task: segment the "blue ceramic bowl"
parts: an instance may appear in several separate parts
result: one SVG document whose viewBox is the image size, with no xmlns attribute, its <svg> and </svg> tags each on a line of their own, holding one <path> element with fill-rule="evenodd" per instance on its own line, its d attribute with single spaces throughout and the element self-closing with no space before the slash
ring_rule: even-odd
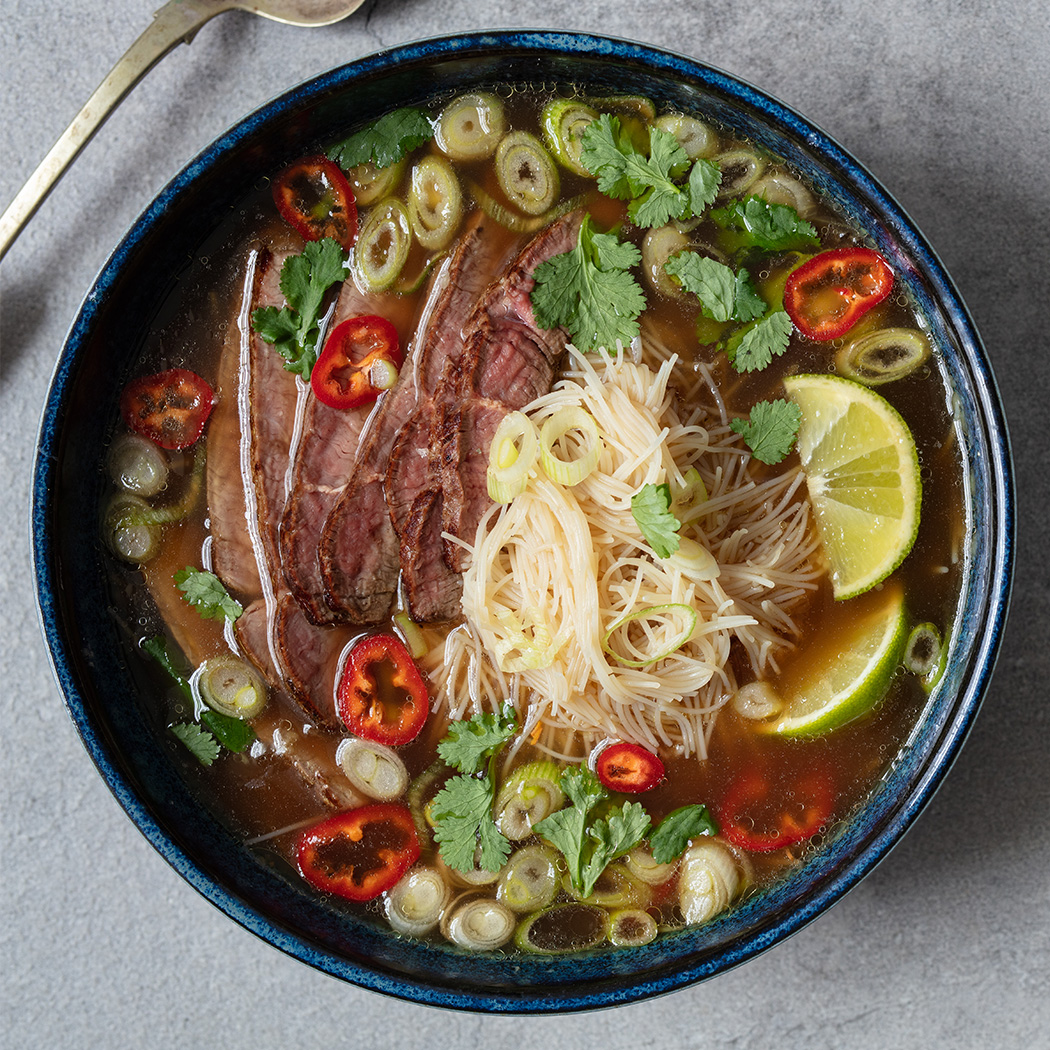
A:
<svg viewBox="0 0 1050 1050">
<path fill-rule="evenodd" d="M 50 389 L 39 442 L 34 489 L 35 568 L 42 619 L 56 674 L 84 744 L 116 797 L 150 842 L 184 878 L 225 913 L 272 944 L 319 969 L 362 986 L 419 1003 L 500 1012 L 542 1013 L 608 1006 L 663 993 L 712 976 L 761 952 L 811 921 L 872 869 L 925 807 L 963 744 L 989 680 L 1006 612 L 1012 554 L 1013 502 L 1007 434 L 991 370 L 967 311 L 931 248 L 886 190 L 841 147 L 789 108 L 733 78 L 689 59 L 626 42 L 576 34 L 512 32 L 463 36 L 418 43 L 365 58 L 302 85 L 248 117 L 194 160 L 145 211 L 103 269 L 68 337 Z M 82 524 L 98 520 L 104 485 L 97 462 L 117 418 L 117 397 L 141 350 L 142 339 L 182 266 L 251 183 L 271 170 L 274 158 L 300 154 L 345 128 L 352 116 L 421 102 L 436 92 L 463 91 L 496 81 L 585 83 L 593 93 L 644 93 L 670 109 L 705 112 L 799 168 L 873 239 L 911 293 L 941 348 L 962 433 L 967 483 L 968 563 L 948 671 L 898 762 L 843 833 L 779 884 L 708 925 L 667 936 L 643 948 L 568 958 L 497 958 L 399 939 L 386 930 L 335 911 L 250 855 L 236 836 L 200 805 L 148 722 L 112 616 L 97 531 Z"/>
</svg>

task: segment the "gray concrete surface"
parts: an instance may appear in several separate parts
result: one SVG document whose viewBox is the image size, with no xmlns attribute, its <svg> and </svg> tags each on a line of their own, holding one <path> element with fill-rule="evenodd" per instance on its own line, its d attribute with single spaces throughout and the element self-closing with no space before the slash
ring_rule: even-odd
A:
<svg viewBox="0 0 1050 1050">
<path fill-rule="evenodd" d="M 0 266 L 0 485 L 0 778 L 0 1046 L 53 1048 L 247 1048 L 347 1046 L 403 1048 L 561 1047 L 636 1050 L 640 1047 L 970 1048 L 1050 1046 L 1050 754 L 1047 529 L 1048 282 L 1050 278 L 1050 33 L 1042 0 L 907 2 L 649 0 L 646 4 L 552 3 L 548 0 L 370 0 L 349 22 L 324 30 L 295 30 L 238 13 L 224 15 L 167 58 L 123 104 Z M 445 1013 L 396 1002 L 341 984 L 281 955 L 230 922 L 187 886 L 143 840 L 110 796 L 78 742 L 48 669 L 34 609 L 27 520 L 34 435 L 55 355 L 93 277 L 125 229 L 156 192 L 205 144 L 250 109 L 314 73 L 387 45 L 448 31 L 513 25 L 601 31 L 680 50 L 742 76 L 807 114 L 868 164 L 919 223 L 953 274 L 985 337 L 1011 420 L 1020 496 L 1018 571 L 1011 624 L 984 711 L 951 777 L 909 835 L 873 875 L 809 928 L 741 969 L 667 998 L 602 1013 L 527 1020 Z M 6 203 L 122 51 L 148 23 L 157 0 L 3 0 L 0 4 L 0 202 Z"/>
</svg>

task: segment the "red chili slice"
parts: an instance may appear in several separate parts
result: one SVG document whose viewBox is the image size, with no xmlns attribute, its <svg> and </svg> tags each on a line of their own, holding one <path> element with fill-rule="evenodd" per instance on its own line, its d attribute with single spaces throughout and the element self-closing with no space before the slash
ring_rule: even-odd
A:
<svg viewBox="0 0 1050 1050">
<path fill-rule="evenodd" d="M 640 746 L 625 742 L 610 744 L 600 752 L 596 764 L 596 773 L 600 781 L 607 789 L 627 793 L 641 793 L 651 789 L 661 782 L 665 774 L 665 768 L 660 758 Z"/>
<path fill-rule="evenodd" d="M 369 805 L 336 815 L 306 830 L 299 839 L 296 856 L 299 869 L 304 878 L 317 888 L 354 901 L 369 901 L 392 888 L 419 857 L 420 848 L 412 814 L 406 807 L 391 803 Z"/>
<path fill-rule="evenodd" d="M 760 773 L 753 771 L 744 774 L 731 784 L 718 811 L 719 824 L 722 836 L 730 842 L 750 852 L 771 852 L 803 842 L 815 835 L 830 817 L 832 809 L 832 789 L 828 778 L 819 772 L 809 772 L 792 785 L 775 791 L 767 778 Z"/>
<path fill-rule="evenodd" d="M 282 217 L 306 239 L 314 241 L 330 236 L 349 251 L 356 239 L 358 227 L 356 200 L 346 177 L 336 164 L 322 155 L 302 159 L 283 170 L 273 181 L 273 199 Z"/>
<path fill-rule="evenodd" d="M 311 374 L 311 385 L 316 396 L 325 404 L 338 409 L 348 409 L 374 401 L 383 390 L 389 388 L 389 372 L 386 385 L 380 387 L 373 384 L 373 366 L 380 362 L 385 362 L 397 371 L 403 362 L 396 329 L 391 322 L 379 316 L 363 315 L 346 320 L 336 327 L 328 338 Z"/>
<path fill-rule="evenodd" d="M 356 644 L 349 654 L 340 683 L 338 697 L 338 713 L 345 726 L 354 734 L 372 742 L 393 746 L 409 743 L 421 732 L 429 710 L 429 697 L 422 677 L 404 644 L 395 635 L 377 634 L 366 637 Z"/>
<path fill-rule="evenodd" d="M 787 278 L 784 295 L 784 307 L 795 327 L 805 336 L 816 341 L 828 341 L 839 337 L 849 330 L 861 316 L 889 296 L 894 280 L 893 273 L 885 259 L 875 251 L 865 248 L 853 247 L 829 250 L 816 255 L 793 271 Z"/>
<path fill-rule="evenodd" d="M 197 441 L 212 410 L 215 400 L 213 390 L 207 382 L 194 372 L 178 367 L 157 374 L 138 378 L 127 385 L 121 396 L 120 407 L 123 419 L 133 431 L 153 441 L 162 448 L 174 450 L 186 448 Z"/>
</svg>

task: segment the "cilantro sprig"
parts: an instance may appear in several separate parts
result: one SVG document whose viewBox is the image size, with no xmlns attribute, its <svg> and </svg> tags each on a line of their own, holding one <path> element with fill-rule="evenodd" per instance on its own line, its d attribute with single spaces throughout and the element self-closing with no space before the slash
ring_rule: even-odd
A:
<svg viewBox="0 0 1050 1050">
<path fill-rule="evenodd" d="M 793 402 L 782 399 L 770 401 L 760 401 L 752 409 L 749 421 L 741 418 L 730 420 L 731 429 L 742 436 L 756 459 L 768 464 L 780 463 L 792 449 L 801 421 L 801 409 Z"/>
<path fill-rule="evenodd" d="M 256 309 L 252 315 L 253 329 L 265 340 L 273 344 L 278 353 L 285 361 L 284 368 L 308 380 L 317 358 L 317 344 L 323 303 L 327 291 L 346 277 L 347 264 L 343 249 L 333 238 L 325 238 L 307 243 L 302 253 L 288 257 L 281 268 L 280 287 L 288 305 L 280 308 L 273 306 Z"/>
<path fill-rule="evenodd" d="M 705 806 L 698 804 L 691 804 L 679 808 L 666 815 L 650 836 L 650 846 L 654 861 L 661 864 L 669 863 L 681 856 L 693 838 L 708 835 L 717 835 L 719 830 L 714 820 Z"/>
<path fill-rule="evenodd" d="M 635 245 L 623 242 L 613 233 L 597 233 L 589 216 L 583 220 L 575 247 L 540 264 L 535 270 L 535 286 L 530 296 L 536 321 L 543 328 L 565 327 L 572 337 L 574 345 L 582 351 L 589 352 L 600 348 L 613 349 L 618 339 L 625 346 L 639 333 L 637 318 L 645 307 L 645 297 L 635 277 L 628 271 L 641 261 L 641 253 Z"/>
<path fill-rule="evenodd" d="M 173 579 L 186 602 L 196 608 L 201 617 L 207 619 L 224 619 L 234 622 L 243 612 L 243 607 L 231 597 L 219 578 L 211 571 L 196 569 L 190 565 L 174 573 Z"/>
<path fill-rule="evenodd" d="M 728 340 L 726 348 L 730 360 L 737 372 L 749 372 L 763 369 L 772 361 L 773 357 L 782 355 L 787 349 L 794 326 L 785 310 L 774 310 L 754 324 L 733 334 Z"/>
<path fill-rule="evenodd" d="M 747 269 L 741 268 L 738 272 L 714 259 L 689 251 L 682 251 L 671 257 L 664 266 L 666 272 L 679 280 L 685 290 L 697 296 L 700 301 L 704 315 L 718 322 L 734 321 L 749 322 L 762 316 L 767 310 L 766 302 L 756 290 Z"/>
<path fill-rule="evenodd" d="M 781 250 L 798 249 L 819 245 L 819 238 L 813 225 L 800 217 L 797 211 L 790 206 L 768 202 L 759 197 L 750 196 L 745 198 L 732 200 L 724 207 L 713 210 L 710 214 L 713 221 L 724 229 L 732 229 L 742 233 L 745 244 L 769 250 Z"/>
<path fill-rule="evenodd" d="M 194 723 L 181 723 L 171 726 L 171 733 L 205 766 L 211 766 L 221 753 L 221 748 L 213 735 Z"/>
<path fill-rule="evenodd" d="M 616 116 L 603 114 L 585 128 L 581 138 L 581 163 L 597 178 L 599 189 L 607 195 L 630 201 L 627 214 L 640 227 L 661 226 L 672 220 L 698 216 L 715 198 L 721 179 L 720 168 L 710 160 L 699 159 L 690 167 L 689 157 L 673 135 L 658 128 L 650 128 L 648 157 L 639 150 Z M 679 181 L 688 170 L 689 174 L 684 183 Z"/>
<path fill-rule="evenodd" d="M 643 485 L 631 498 L 632 514 L 647 543 L 660 558 L 668 558 L 678 550 L 680 543 L 678 533 L 682 524 L 671 511 L 672 499 L 670 487 L 667 483 Z"/>
<path fill-rule="evenodd" d="M 433 138 L 434 130 L 430 118 L 423 109 L 404 107 L 386 114 L 368 126 L 329 149 L 328 156 L 343 168 L 348 169 L 368 161 L 381 169 L 397 163 L 409 152 Z"/>
<path fill-rule="evenodd" d="M 595 775 L 585 767 L 570 767 L 561 775 L 560 784 L 571 805 L 551 814 L 534 826 L 534 831 L 564 854 L 571 882 L 584 898 L 590 895 L 599 876 L 612 861 L 626 854 L 643 840 L 651 825 L 650 817 L 639 803 L 629 801 L 619 805 L 608 806 L 608 794 Z"/>
<path fill-rule="evenodd" d="M 477 715 L 469 720 L 451 723 L 445 738 L 438 744 L 438 752 L 447 763 L 460 771 L 460 775 L 450 778 L 432 800 L 429 812 L 434 824 L 434 836 L 443 859 L 452 868 L 465 872 L 473 871 L 476 863 L 482 869 L 494 872 L 500 870 L 510 853 L 510 842 L 495 825 L 492 812 L 495 794 L 495 758 L 503 745 L 518 728 L 512 707 L 508 705 L 499 716 L 488 714 Z M 482 775 L 478 775 L 487 762 L 488 767 Z"/>
</svg>

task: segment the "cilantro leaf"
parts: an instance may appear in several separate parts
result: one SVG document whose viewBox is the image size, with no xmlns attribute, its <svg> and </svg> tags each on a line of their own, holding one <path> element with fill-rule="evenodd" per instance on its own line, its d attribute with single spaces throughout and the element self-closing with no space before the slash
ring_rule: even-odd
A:
<svg viewBox="0 0 1050 1050">
<path fill-rule="evenodd" d="M 434 836 L 439 845 L 441 856 L 450 867 L 463 872 L 474 871 L 476 858 L 479 867 L 489 871 L 499 871 L 510 854 L 510 843 L 495 826 L 492 817 L 494 790 L 492 781 L 488 775 L 482 778 L 460 775 L 450 779 L 431 801 L 429 813 L 435 824 Z"/>
<path fill-rule="evenodd" d="M 704 835 L 718 835 L 718 828 L 706 807 L 702 805 L 693 804 L 681 807 L 666 815 L 649 837 L 653 858 L 659 864 L 669 863 L 678 858 L 686 849 L 691 839 Z"/>
<path fill-rule="evenodd" d="M 618 340 L 626 346 L 639 332 L 637 318 L 645 307 L 645 297 L 636 279 L 626 270 L 640 261 L 640 252 L 634 245 L 623 243 L 612 233 L 596 233 L 588 215 L 582 223 L 576 246 L 567 252 L 555 256 L 537 266 L 531 300 L 537 324 L 544 328 L 566 327 L 577 348 L 586 353 L 601 347 L 612 349 Z"/>
<path fill-rule="evenodd" d="M 754 287 L 746 268 L 735 272 L 729 267 L 711 258 L 689 251 L 682 251 L 671 257 L 665 264 L 665 271 L 679 280 L 684 288 L 699 298 L 704 315 L 719 322 L 734 321 L 748 322 L 762 316 L 768 307 Z"/>
<path fill-rule="evenodd" d="M 626 853 L 643 839 L 650 825 L 648 814 L 640 804 L 631 802 L 612 808 L 603 816 L 589 822 L 592 811 L 608 799 L 607 793 L 593 773 L 585 767 L 570 767 L 562 775 L 559 783 L 572 804 L 551 814 L 535 825 L 534 831 L 563 853 L 572 884 L 584 897 L 589 896 L 597 879 L 611 861 Z"/>
<path fill-rule="evenodd" d="M 670 510 L 672 500 L 669 484 L 646 484 L 632 496 L 631 504 L 632 514 L 647 543 L 660 558 L 667 558 L 679 549 L 679 538 L 677 533 L 681 526 L 680 522 Z"/>
<path fill-rule="evenodd" d="M 198 760 L 205 766 L 210 766 L 219 757 L 220 748 L 212 734 L 191 723 L 180 723 L 170 726 L 171 731 Z"/>
<path fill-rule="evenodd" d="M 243 612 L 243 607 L 230 596 L 219 578 L 209 571 L 197 569 L 191 566 L 187 566 L 173 575 L 174 581 L 188 603 L 197 609 L 202 618 L 236 620 Z"/>
<path fill-rule="evenodd" d="M 243 753 L 256 738 L 256 734 L 249 723 L 241 719 L 227 715 L 209 708 L 200 713 L 200 722 L 210 730 L 221 745 L 234 752 Z"/>
<path fill-rule="evenodd" d="M 186 676 L 178 671 L 176 663 L 166 639 L 161 634 L 141 640 L 140 648 L 155 660 L 165 671 L 188 700 L 193 701 L 193 693 Z"/>
<path fill-rule="evenodd" d="M 742 436 L 756 459 L 768 464 L 775 464 L 783 460 L 793 446 L 801 422 L 801 409 L 793 402 L 781 399 L 758 402 L 752 410 L 750 422 L 739 417 L 730 421 L 731 429 Z"/>
<path fill-rule="evenodd" d="M 365 162 L 371 162 L 378 168 L 385 168 L 398 162 L 409 152 L 431 139 L 435 131 L 425 111 L 411 107 L 405 107 L 386 114 L 365 128 L 329 149 L 328 156 L 343 168 L 348 169 Z"/>
<path fill-rule="evenodd" d="M 688 182 L 690 195 L 691 210 L 695 216 L 699 216 L 703 210 L 715 200 L 722 177 L 722 171 L 714 161 L 701 158 L 696 161 L 691 169 Z"/>
<path fill-rule="evenodd" d="M 584 167 L 596 177 L 601 192 L 618 199 L 629 199 L 633 194 L 626 172 L 628 157 L 641 155 L 631 141 L 629 133 L 622 127 L 618 117 L 602 114 L 582 132 L 580 160 Z"/>
<path fill-rule="evenodd" d="M 285 369 L 299 374 L 307 381 L 317 357 L 317 343 L 323 300 L 329 288 L 343 280 L 347 273 L 346 258 L 340 245 L 333 238 L 327 238 L 307 243 L 301 254 L 288 256 L 282 267 L 279 283 L 288 305 L 278 308 L 273 306 L 256 309 L 252 315 L 252 325 L 261 338 L 274 344 L 279 355 L 285 359 Z"/>
<path fill-rule="evenodd" d="M 756 324 L 740 334 L 739 338 L 735 335 L 728 341 L 727 350 L 734 368 L 739 372 L 760 370 L 766 367 L 774 357 L 783 354 L 788 346 L 792 329 L 792 324 L 786 311 L 778 310 L 770 313 Z"/>
<path fill-rule="evenodd" d="M 743 199 L 737 199 L 711 213 L 712 219 L 723 228 L 734 228 L 744 232 L 749 242 L 755 246 L 771 250 L 795 249 L 819 245 L 819 240 L 815 227 L 807 221 L 801 218 L 795 209 L 786 205 L 771 203 L 754 195 Z"/>
<path fill-rule="evenodd" d="M 469 720 L 454 722 L 449 725 L 446 736 L 438 745 L 437 749 L 440 756 L 447 764 L 466 774 L 476 773 L 482 766 L 516 731 L 517 723 L 513 708 L 507 705 L 501 716 L 488 713 L 476 715 Z"/>
</svg>

